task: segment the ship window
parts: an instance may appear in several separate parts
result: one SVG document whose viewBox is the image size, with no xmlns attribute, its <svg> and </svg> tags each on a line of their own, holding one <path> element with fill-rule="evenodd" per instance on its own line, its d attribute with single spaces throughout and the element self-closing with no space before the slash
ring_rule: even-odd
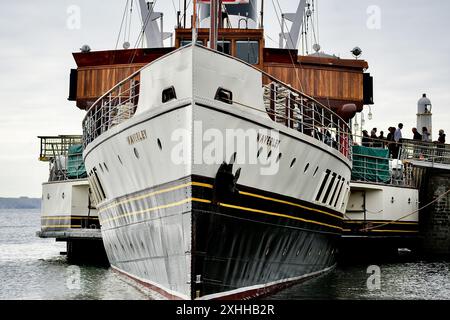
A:
<svg viewBox="0 0 450 320">
<path fill-rule="evenodd" d="M 343 178 L 342 182 L 339 189 L 338 194 L 336 198 L 336 200 L 334 204 L 334 207 L 337 207 L 338 202 L 341 197 L 342 190 L 345 183 L 345 178 Z"/>
<path fill-rule="evenodd" d="M 282 157 L 282 153 L 279 153 L 278 157 L 277 158 L 276 162 L 279 162 L 280 161 Z"/>
<path fill-rule="evenodd" d="M 158 146 L 161 151 L 162 151 L 162 144 L 160 139 L 158 137 L 157 142 Z"/>
<path fill-rule="evenodd" d="M 219 88 L 216 93 L 215 97 L 215 101 L 216 100 L 229 104 L 232 104 L 233 102 L 233 93 L 229 90 L 227 90 L 223 88 Z"/>
<path fill-rule="evenodd" d="M 323 199 L 323 203 L 326 203 L 331 193 L 331 191 L 336 180 L 338 174 L 334 173 L 332 175 L 332 178 L 330 182 L 324 197 Z"/>
<path fill-rule="evenodd" d="M 180 42 L 180 46 L 182 47 L 187 46 L 192 44 L 192 41 L 190 40 L 183 40 Z M 203 47 L 203 41 L 199 40 L 198 40 L 195 42 L 199 45 L 202 45 Z"/>
<path fill-rule="evenodd" d="M 322 180 L 322 183 L 316 197 L 316 201 L 320 201 L 318 200 L 320 199 L 327 182 L 329 177 L 331 173 L 330 169 L 329 171 L 328 169 L 325 174 L 324 172 L 324 176 Z"/>
<path fill-rule="evenodd" d="M 334 200 L 338 189 L 341 183 L 342 176 L 338 176 L 338 182 L 337 182 L 334 190 L 330 199 L 329 203 L 330 207 L 333 203 L 333 199 Z"/>
<path fill-rule="evenodd" d="M 315 177 L 318 171 L 319 167 L 317 166 L 314 172 L 313 177 Z"/>
<path fill-rule="evenodd" d="M 257 41 L 237 41 L 236 44 L 236 57 L 250 64 L 258 64 L 259 62 L 259 42 Z"/>
<path fill-rule="evenodd" d="M 140 157 L 138 150 L 135 148 L 134 149 L 134 153 L 136 158 L 139 159 Z"/>
<path fill-rule="evenodd" d="M 228 55 L 231 55 L 231 41 L 218 41 L 217 44 L 217 51 L 221 52 Z M 210 47 L 210 43 L 208 40 L 208 47 Z"/>
<path fill-rule="evenodd" d="M 162 96 L 162 102 L 165 103 L 166 103 L 172 100 L 177 99 L 175 88 L 173 86 L 164 90 L 163 89 Z"/>
<path fill-rule="evenodd" d="M 290 167 L 292 168 L 296 162 L 297 160 L 298 159 L 294 158 L 291 163 Z"/>
<path fill-rule="evenodd" d="M 305 175 L 306 174 L 309 168 L 310 164 L 308 163 L 305 168 L 304 171 Z"/>
</svg>

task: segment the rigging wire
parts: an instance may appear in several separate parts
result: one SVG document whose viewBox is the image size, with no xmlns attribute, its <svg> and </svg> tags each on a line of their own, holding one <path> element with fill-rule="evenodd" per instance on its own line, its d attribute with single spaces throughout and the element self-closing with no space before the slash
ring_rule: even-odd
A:
<svg viewBox="0 0 450 320">
<path fill-rule="evenodd" d="M 291 61 L 292 64 L 294 68 L 297 80 L 300 86 L 301 91 L 304 93 L 304 90 L 303 85 L 300 79 L 299 74 L 298 68 L 296 66 L 293 58 L 291 54 L 289 52 L 289 54 Z M 283 25 L 278 14 L 277 8 L 276 8 L 274 0 L 270 1 L 272 2 L 275 12 L 277 19 L 282 30 L 281 34 L 287 43 L 286 34 L 285 36 Z M 280 9 L 282 15 L 282 10 L 278 0 L 276 0 Z M 300 62 L 299 61 L 300 68 L 302 67 Z M 291 43 L 293 43 L 292 38 L 291 39 Z M 290 32 L 289 35 L 291 38 Z"/>
<path fill-rule="evenodd" d="M 127 1 L 125 5 L 124 13 L 123 15 L 121 24 L 118 35 L 115 48 L 117 50 L 120 39 L 120 36 L 122 32 L 125 19 L 127 13 L 128 3 L 129 5 L 129 0 L 127 0 Z"/>
<path fill-rule="evenodd" d="M 135 58 L 137 53 L 137 49 L 139 44 L 145 33 L 145 30 L 150 20 L 155 7 L 158 0 L 155 0 L 152 5 L 148 12 L 143 25 L 140 33 L 139 34 L 138 38 L 136 41 L 134 48 L 134 52 L 128 63 L 130 65 L 132 64 Z"/>
</svg>

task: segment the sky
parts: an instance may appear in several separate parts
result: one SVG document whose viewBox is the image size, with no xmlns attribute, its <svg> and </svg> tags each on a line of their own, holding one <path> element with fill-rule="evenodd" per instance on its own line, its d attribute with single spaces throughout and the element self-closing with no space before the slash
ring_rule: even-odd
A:
<svg viewBox="0 0 450 320">
<path fill-rule="evenodd" d="M 38 162 L 39 150 L 38 135 L 81 134 L 81 123 L 85 112 L 77 109 L 74 102 L 67 101 L 70 69 L 76 67 L 71 52 L 77 52 L 82 45 L 87 44 L 94 50 L 106 50 L 115 48 L 126 0 L 18 0 L 0 2 L 0 189 L 0 197 L 41 197 L 41 184 L 48 179 L 48 163 Z M 349 50 L 358 45 L 363 51 L 362 58 L 369 62 L 369 71 L 374 77 L 375 104 L 372 108 L 373 120 L 368 122 L 366 115 L 366 129 L 377 128 L 384 130 L 401 122 L 405 123 L 404 136 L 409 137 L 411 128 L 416 126 L 417 100 L 426 92 L 433 105 L 433 133 L 436 140 L 439 128 L 450 133 L 450 43 L 448 33 L 450 29 L 450 1 L 438 0 L 425 1 L 421 0 L 316 0 L 318 5 L 319 23 L 319 42 L 323 51 L 345 58 L 353 58 Z M 270 39 L 278 39 L 279 25 L 271 0 L 266 0 L 265 11 L 266 46 L 276 47 L 277 43 Z M 156 10 L 164 12 L 165 31 L 172 31 L 176 21 L 174 7 L 178 8 L 180 0 L 156 0 Z M 284 12 L 296 11 L 297 0 L 279 0 Z M 131 44 L 135 42 L 139 28 L 139 18 L 136 14 L 133 19 Z"/>
</svg>

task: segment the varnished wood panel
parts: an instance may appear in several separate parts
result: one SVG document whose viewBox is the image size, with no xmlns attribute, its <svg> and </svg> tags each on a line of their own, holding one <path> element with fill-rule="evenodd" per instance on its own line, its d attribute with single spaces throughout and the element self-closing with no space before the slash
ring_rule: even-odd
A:
<svg viewBox="0 0 450 320">
<path fill-rule="evenodd" d="M 304 66 L 296 68 L 290 66 L 270 65 L 266 64 L 264 68 L 266 72 L 283 82 L 288 84 L 310 96 L 317 98 L 326 98 L 338 100 L 355 101 L 363 101 L 363 73 L 341 70 L 333 70 L 317 69 L 312 67 Z"/>
</svg>

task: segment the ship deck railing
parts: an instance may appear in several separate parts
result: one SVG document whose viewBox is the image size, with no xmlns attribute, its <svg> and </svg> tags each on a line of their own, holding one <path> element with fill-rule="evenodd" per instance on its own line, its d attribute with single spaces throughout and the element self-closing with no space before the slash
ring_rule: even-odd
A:
<svg viewBox="0 0 450 320">
<path fill-rule="evenodd" d="M 407 187 L 414 187 L 415 183 L 413 177 L 410 166 L 406 163 L 397 159 L 364 155 L 354 154 L 354 159 L 352 169 L 352 182 L 361 182 L 381 185 Z M 359 161 L 355 161 L 356 157 L 358 157 Z M 378 150 L 382 148 L 374 148 Z M 355 173 L 357 173 L 357 177 L 355 177 Z"/>
<path fill-rule="evenodd" d="M 73 180 L 81 179 L 85 178 L 85 172 L 81 169 L 84 168 L 84 163 L 81 152 L 71 154 L 71 158 L 69 162 L 69 148 L 73 146 L 82 144 L 82 135 L 60 135 L 58 136 L 39 136 L 40 142 L 40 152 L 39 159 L 40 161 L 49 163 L 49 182 Z"/>
<path fill-rule="evenodd" d="M 275 122 L 314 138 L 322 144 L 339 152 L 351 161 L 352 157 L 352 139 L 351 130 L 348 123 L 330 109 L 313 98 L 306 95 L 257 68 L 243 61 L 239 61 L 256 70 L 262 74 L 263 81 L 262 85 L 264 90 L 263 97 L 265 110 L 252 106 L 245 105 L 235 100 L 226 102 L 232 105 L 236 105 L 263 113 Z M 83 143 L 85 147 L 105 132 L 133 117 L 138 107 L 140 84 L 140 75 L 141 69 L 117 85 L 96 101 L 88 111 L 83 123 Z M 215 51 L 216 54 L 224 55 L 232 59 L 238 60 L 237 58 Z"/>
</svg>

